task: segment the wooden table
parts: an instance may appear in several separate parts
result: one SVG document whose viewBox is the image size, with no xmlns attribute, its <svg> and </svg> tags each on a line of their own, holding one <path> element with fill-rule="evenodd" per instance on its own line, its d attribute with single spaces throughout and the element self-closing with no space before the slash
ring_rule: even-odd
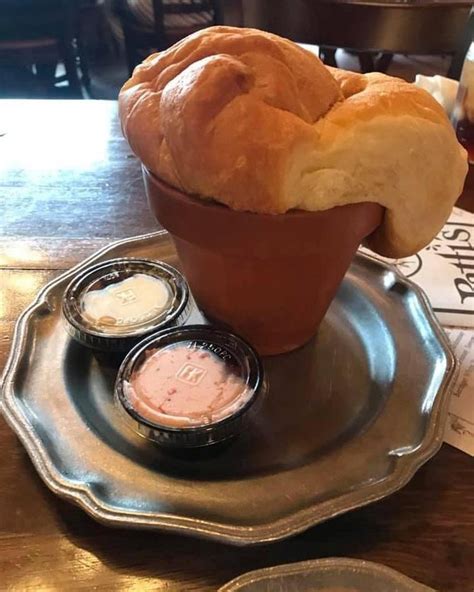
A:
<svg viewBox="0 0 474 592">
<path fill-rule="evenodd" d="M 0 418 L 0 449 L 4 457 L 0 465 L 0 590 L 74 590 L 135 591 L 161 590 L 208 591 L 244 572 L 261 567 L 327 556 L 346 556 L 378 561 L 443 592 L 471 592 L 474 588 L 474 460 L 445 444 L 404 489 L 380 502 L 328 522 L 287 541 L 257 548 L 238 548 L 158 533 L 113 530 L 96 523 L 81 510 L 51 494 L 39 479 L 15 435 Z M 114 102 L 38 101 L 0 101 L 0 140 L 0 368 L 6 363 L 14 322 L 39 288 L 53 277 L 112 240 L 157 229 L 145 201 L 139 165 L 121 136 Z M 474 193 L 465 196 L 466 204 L 474 210 Z"/>
<path fill-rule="evenodd" d="M 283 0 L 242 0 L 242 20 L 245 25 L 270 31 L 299 42 L 319 45 L 321 58 L 329 65 L 336 66 L 336 48 L 344 48 L 357 53 L 362 71 L 367 72 L 375 70 L 386 71 L 390 64 L 393 54 L 411 54 L 440 55 L 453 54 L 457 51 L 468 20 L 471 2 L 464 0 L 294 0 L 290 2 Z M 381 54 L 380 58 L 375 59 L 376 54 Z"/>
</svg>

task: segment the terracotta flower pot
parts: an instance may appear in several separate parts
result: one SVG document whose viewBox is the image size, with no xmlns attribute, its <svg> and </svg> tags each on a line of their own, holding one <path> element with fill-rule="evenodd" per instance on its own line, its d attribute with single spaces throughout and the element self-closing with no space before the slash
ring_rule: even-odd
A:
<svg viewBox="0 0 474 592">
<path fill-rule="evenodd" d="M 316 332 L 359 245 L 381 222 L 383 210 L 378 204 L 366 203 L 343 206 L 320 212 L 293 211 L 278 216 L 235 211 L 223 205 L 190 196 L 166 184 L 145 169 L 144 178 L 150 207 L 158 220 L 172 236 L 185 274 L 197 303 L 209 318 L 226 325 L 245 338 L 263 355 L 277 354 L 293 350 L 307 342 Z"/>
</svg>

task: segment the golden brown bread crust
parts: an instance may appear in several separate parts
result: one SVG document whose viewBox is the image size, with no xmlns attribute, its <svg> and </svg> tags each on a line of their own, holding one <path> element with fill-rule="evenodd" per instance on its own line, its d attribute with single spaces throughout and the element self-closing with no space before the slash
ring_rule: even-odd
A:
<svg viewBox="0 0 474 592">
<path fill-rule="evenodd" d="M 194 34 L 162 53 L 152 55 L 139 66 L 121 91 L 119 99 L 122 128 L 132 148 L 147 168 L 169 183 L 186 192 L 222 202 L 234 209 L 279 214 L 294 208 L 321 210 L 348 203 L 373 201 L 385 206 L 387 211 L 383 225 L 371 238 L 370 246 L 386 256 L 402 256 L 413 253 L 429 242 L 442 226 L 461 191 L 467 169 L 466 158 L 442 109 L 428 93 L 403 81 L 380 74 L 361 75 L 325 67 L 317 57 L 289 41 L 261 31 L 228 27 L 213 27 Z"/>
<path fill-rule="evenodd" d="M 318 119 L 342 96 L 335 80 L 309 52 L 290 42 L 260 31 L 222 27 L 212 27 L 190 36 L 165 52 L 151 56 L 135 70 L 133 77 L 125 84 L 120 94 L 120 105 L 122 126 L 132 148 L 150 170 L 171 184 L 185 191 L 221 201 L 236 209 L 277 213 L 289 209 L 280 202 L 282 178 L 292 144 L 312 135 L 310 124 Z"/>
</svg>

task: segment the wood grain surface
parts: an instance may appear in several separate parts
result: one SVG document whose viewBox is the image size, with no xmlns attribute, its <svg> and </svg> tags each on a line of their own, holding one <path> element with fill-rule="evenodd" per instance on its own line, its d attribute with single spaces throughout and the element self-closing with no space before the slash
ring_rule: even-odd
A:
<svg viewBox="0 0 474 592">
<path fill-rule="evenodd" d="M 140 591 L 162 590 L 211 591 L 237 575 L 256 568 L 321 557 L 342 556 L 367 559 L 388 565 L 423 583 L 443 592 L 473 592 L 474 586 L 474 459 L 446 445 L 401 491 L 380 502 L 337 518 L 284 542 L 253 548 L 239 548 L 158 533 L 111 529 L 94 522 L 83 511 L 56 497 L 42 484 L 19 441 L 4 421 L 0 418 L 0 448 L 3 457 L 0 466 L 0 590 L 67 590 Z M 158 228 L 147 209 L 139 165 L 121 136 L 114 102 L 0 101 L 0 178 L 0 369 L 5 365 L 15 320 L 45 282 L 114 239 L 145 233 Z M 474 184 L 470 176 L 462 204 L 474 211 Z"/>
</svg>

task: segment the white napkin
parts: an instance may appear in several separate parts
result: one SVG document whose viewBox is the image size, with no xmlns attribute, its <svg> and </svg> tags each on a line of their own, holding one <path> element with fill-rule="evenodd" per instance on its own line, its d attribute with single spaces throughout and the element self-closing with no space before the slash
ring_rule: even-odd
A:
<svg viewBox="0 0 474 592">
<path fill-rule="evenodd" d="M 418 74 L 416 77 L 414 84 L 419 87 L 424 89 L 432 95 L 442 106 L 445 110 L 448 116 L 450 116 L 454 106 L 459 83 L 456 81 L 439 75 L 431 76 L 426 76 Z"/>
</svg>

